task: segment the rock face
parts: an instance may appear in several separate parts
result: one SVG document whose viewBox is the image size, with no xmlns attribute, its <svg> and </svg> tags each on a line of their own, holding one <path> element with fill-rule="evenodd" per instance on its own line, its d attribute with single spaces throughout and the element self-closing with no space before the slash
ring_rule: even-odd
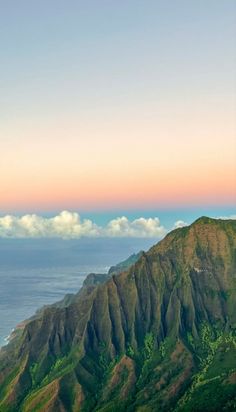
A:
<svg viewBox="0 0 236 412">
<path fill-rule="evenodd" d="M 36 317 L 26 323 L 23 333 L 12 341 L 10 345 L 0 352 L 0 411 L 98 411 L 102 412 L 117 411 L 231 411 L 236 409 L 236 221 L 216 220 L 203 217 L 188 227 L 174 230 L 146 253 L 142 252 L 137 262 L 126 271 L 111 276 L 102 284 L 85 287 L 65 305 L 54 305 L 47 307 Z"/>
</svg>

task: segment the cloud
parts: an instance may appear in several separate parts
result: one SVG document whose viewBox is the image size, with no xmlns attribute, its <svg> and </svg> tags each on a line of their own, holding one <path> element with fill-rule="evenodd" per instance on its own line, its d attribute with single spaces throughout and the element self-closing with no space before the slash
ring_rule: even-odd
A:
<svg viewBox="0 0 236 412">
<path fill-rule="evenodd" d="M 51 218 L 45 218 L 34 214 L 30 215 L 28 214 L 21 217 L 12 216 L 8 215 L 4 217 L 0 218 L 0 237 L 12 237 L 16 238 L 35 237 L 50 237 L 73 238 L 78 238 L 84 236 L 88 236 L 93 237 L 99 235 L 99 227 L 90 220 L 86 219 L 81 221 L 79 214 L 65 211 L 56 216 Z"/>
<path fill-rule="evenodd" d="M 188 225 L 187 223 L 181 220 L 177 220 L 179 221 L 176 221 L 173 227 L 173 230 L 179 228 L 184 227 Z"/>
<path fill-rule="evenodd" d="M 227 220 L 236 220 L 236 215 L 230 215 L 228 216 L 222 216 L 218 217 L 218 219 Z"/>
<path fill-rule="evenodd" d="M 111 220 L 105 227 L 98 226 L 89 219 L 81 219 L 79 213 L 63 211 L 59 214 L 50 218 L 44 217 L 34 214 L 28 214 L 20 217 L 11 215 L 0 217 L 0 237 L 15 238 L 55 238 L 65 238 L 98 237 L 137 237 L 144 238 L 148 237 L 161 238 L 168 232 L 160 223 L 159 218 L 139 218 L 131 221 L 125 216 Z"/>
<path fill-rule="evenodd" d="M 123 236 L 128 237 L 157 237 L 159 238 L 164 236 L 167 232 L 165 228 L 161 226 L 160 222 L 158 218 L 150 218 L 146 219 L 141 217 L 132 221 L 130 221 L 124 216 L 110 221 L 105 229 L 106 236 L 115 237 L 119 237 Z"/>
</svg>

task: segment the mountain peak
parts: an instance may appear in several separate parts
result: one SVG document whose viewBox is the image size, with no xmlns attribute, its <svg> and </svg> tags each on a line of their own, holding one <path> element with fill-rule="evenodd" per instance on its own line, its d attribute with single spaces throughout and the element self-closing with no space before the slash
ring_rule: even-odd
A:
<svg viewBox="0 0 236 412">
<path fill-rule="evenodd" d="M 217 223 L 219 219 L 212 218 L 207 216 L 202 216 L 200 217 L 193 222 L 193 225 L 198 224 L 206 224 Z"/>
</svg>

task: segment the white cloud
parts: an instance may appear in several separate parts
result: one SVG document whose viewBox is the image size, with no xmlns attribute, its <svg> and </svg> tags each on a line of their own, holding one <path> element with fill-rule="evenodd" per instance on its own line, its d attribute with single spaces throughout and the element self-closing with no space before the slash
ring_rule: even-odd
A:
<svg viewBox="0 0 236 412">
<path fill-rule="evenodd" d="M 236 215 L 230 215 L 228 216 L 224 216 L 218 217 L 218 219 L 227 220 L 236 220 Z"/>
<path fill-rule="evenodd" d="M 160 222 L 158 218 L 140 218 L 130 221 L 124 216 L 110 221 L 104 231 L 108 236 L 113 237 L 119 237 L 123 236 L 128 237 L 157 237 L 159 238 L 164 236 L 167 232 L 165 228 L 161 226 Z"/>
<path fill-rule="evenodd" d="M 181 220 L 177 220 L 179 221 L 176 221 L 173 227 L 173 229 L 175 229 L 187 226 L 188 224 L 185 222 Z"/>
<path fill-rule="evenodd" d="M 53 237 L 66 238 L 95 237 L 148 237 L 161 238 L 168 232 L 160 223 L 158 218 L 141 218 L 131 221 L 125 216 L 111 220 L 104 228 L 95 224 L 95 223 L 88 219 L 81 219 L 78 213 L 66 211 L 64 211 L 59 214 L 50 218 L 44 217 L 34 214 L 28 214 L 20 217 L 11 215 L 0 217 L 0 237 L 25 238 Z"/>
<path fill-rule="evenodd" d="M 50 237 L 73 238 L 78 238 L 84 236 L 97 236 L 99 233 L 99 227 L 90 220 L 86 219 L 81 221 L 80 217 L 78 213 L 72 213 L 67 211 L 63 211 L 57 216 L 50 218 L 45 218 L 34 214 L 30 215 L 25 215 L 21 217 L 12 216 L 8 215 L 4 217 L 0 218 L 0 237 L 13 237 L 17 238 L 32 237 Z"/>
<path fill-rule="evenodd" d="M 163 238 L 168 231 L 160 222 L 159 218 L 145 218 L 141 217 L 134 220 L 130 220 L 124 216 L 110 220 L 105 227 L 99 226 L 89 219 L 82 219 L 77 212 L 64 211 L 53 217 L 44 217 L 34 214 L 29 214 L 22 216 L 7 215 L 0 218 L 0 238 L 60 238 L 69 239 L 85 237 L 125 237 L 148 238 Z M 172 229 L 182 227 L 188 225 L 183 220 L 177 220 Z"/>
</svg>

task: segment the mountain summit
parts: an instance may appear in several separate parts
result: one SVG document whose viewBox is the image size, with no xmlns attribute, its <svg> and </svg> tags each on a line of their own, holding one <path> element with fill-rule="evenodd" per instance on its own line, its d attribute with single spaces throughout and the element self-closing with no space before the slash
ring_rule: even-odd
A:
<svg viewBox="0 0 236 412">
<path fill-rule="evenodd" d="M 97 411 L 101 412 L 122 411 L 228 411 L 236 411 L 236 220 L 218 220 L 202 217 L 190 226 L 174 230 L 146 253 L 142 252 L 137 261 L 125 272 L 112 274 L 104 283 L 84 288 L 65 305 L 53 305 L 44 309 L 24 327 L 8 346 L 0 351 L 0 412 L 22 411 L 26 412 L 39 411 L 58 412 Z"/>
</svg>

